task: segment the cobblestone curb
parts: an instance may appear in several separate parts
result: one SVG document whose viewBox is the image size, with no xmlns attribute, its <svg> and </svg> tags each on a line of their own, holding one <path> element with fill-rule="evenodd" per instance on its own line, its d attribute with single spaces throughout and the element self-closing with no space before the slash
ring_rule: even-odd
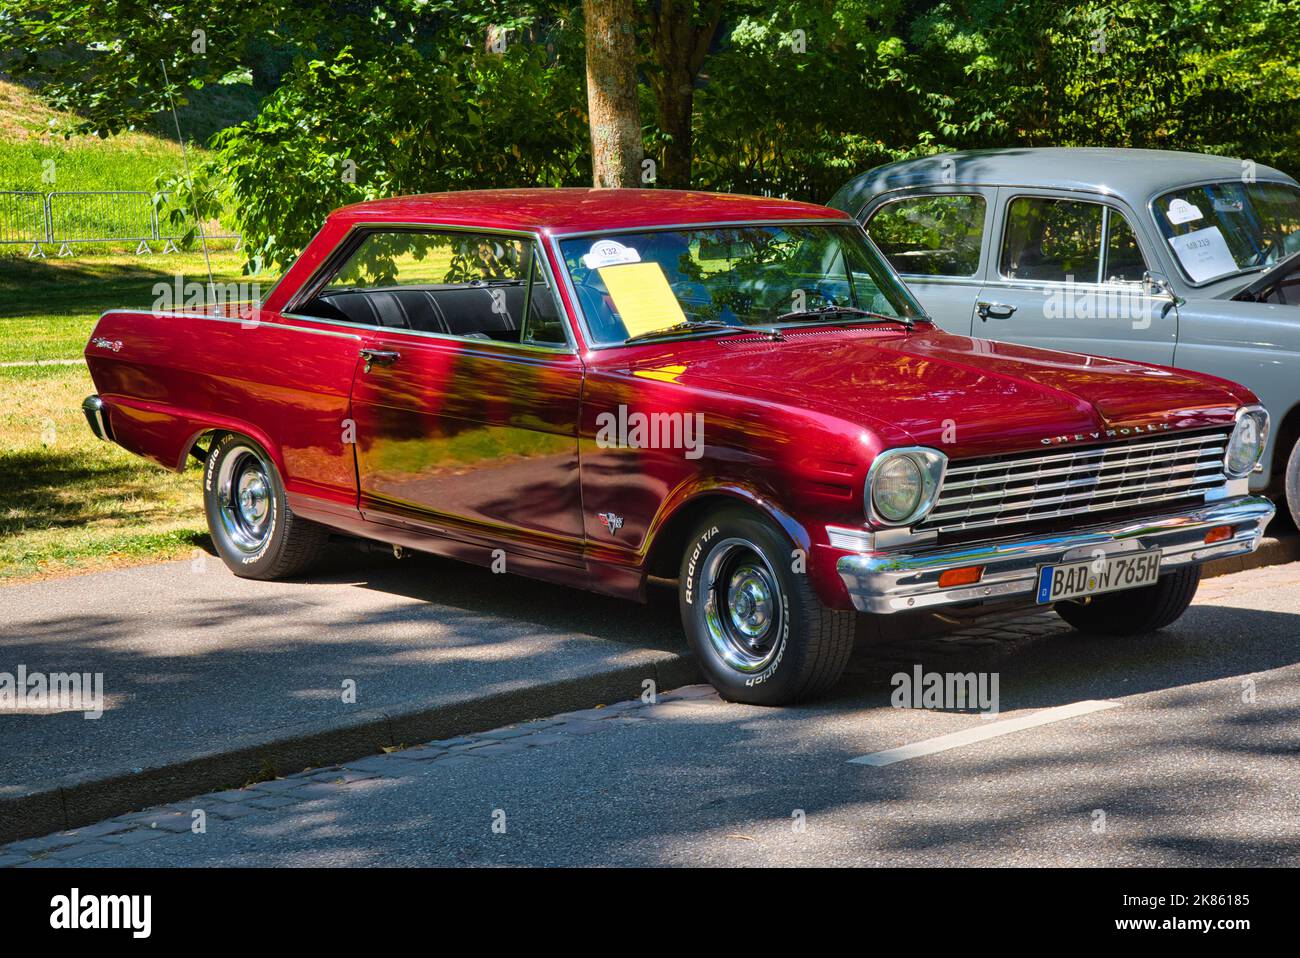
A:
<svg viewBox="0 0 1300 958">
<path fill-rule="evenodd" d="M 527 750 L 558 745 L 574 737 L 602 731 L 613 724 L 674 718 L 700 700 L 719 701 L 716 692 L 709 686 L 696 684 L 660 694 L 652 704 L 636 699 L 449 739 L 437 740 L 323 768 L 317 768 L 236 789 L 213 792 L 193 799 L 121 815 L 99 823 L 0 846 L 0 867 L 22 867 L 93 863 L 83 860 L 115 848 L 174 837 L 192 831 L 198 810 L 204 814 L 208 831 L 221 826 L 219 822 L 274 813 L 310 802 L 330 799 L 370 781 L 403 779 L 428 766 L 486 762 Z"/>
</svg>

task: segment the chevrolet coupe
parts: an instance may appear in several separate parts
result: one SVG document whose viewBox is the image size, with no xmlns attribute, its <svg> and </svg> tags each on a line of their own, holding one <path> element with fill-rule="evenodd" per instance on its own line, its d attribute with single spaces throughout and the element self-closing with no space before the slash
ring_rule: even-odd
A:
<svg viewBox="0 0 1300 958">
<path fill-rule="evenodd" d="M 197 457 L 212 542 L 235 575 L 263 579 L 304 574 L 331 535 L 367 539 L 638 601 L 655 583 L 675 586 L 685 633 L 703 671 L 725 697 L 751 703 L 784 704 L 826 692 L 844 670 L 859 615 L 940 614 L 958 620 L 1018 609 L 1051 608 L 1080 630 L 1134 636 L 1171 624 L 1191 603 L 1204 561 L 1253 551 L 1274 507 L 1247 489 L 1268 440 L 1268 416 L 1251 390 L 1219 378 L 1150 364 L 980 340 L 938 328 L 849 214 L 795 201 L 688 192 L 575 189 L 466 192 L 379 200 L 337 210 L 276 286 L 254 306 L 107 311 L 84 352 L 97 390 L 82 407 L 95 434 L 176 471 Z"/>
</svg>

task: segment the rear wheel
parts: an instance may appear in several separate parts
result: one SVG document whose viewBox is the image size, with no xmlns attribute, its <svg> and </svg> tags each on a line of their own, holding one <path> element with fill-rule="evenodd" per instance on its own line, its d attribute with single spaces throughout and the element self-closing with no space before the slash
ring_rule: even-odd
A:
<svg viewBox="0 0 1300 958">
<path fill-rule="evenodd" d="M 770 521 L 746 510 L 726 507 L 708 516 L 688 541 L 679 576 L 679 603 L 686 635 L 706 677 L 725 699 L 765 705 L 787 704 L 824 694 L 840 677 L 851 653 L 854 633 L 854 613 L 830 609 L 823 604 L 802 572 L 793 571 L 790 542 Z"/>
<path fill-rule="evenodd" d="M 1061 602 L 1054 609 L 1070 625 L 1083 632 L 1119 636 L 1130 636 L 1153 632 L 1170 625 L 1182 616 L 1193 600 L 1201 578 L 1201 567 L 1197 565 L 1166 574 L 1150 586 L 1092 597 L 1089 602 Z"/>
<path fill-rule="evenodd" d="M 320 555 L 330 537 L 327 528 L 298 517 L 289 508 L 284 488 L 275 466 L 261 446 L 247 438 L 228 433 L 214 442 L 207 458 L 204 476 L 204 501 L 209 530 L 218 553 L 227 566 L 238 576 L 256 579 L 272 579 L 295 575 L 307 570 Z"/>
</svg>

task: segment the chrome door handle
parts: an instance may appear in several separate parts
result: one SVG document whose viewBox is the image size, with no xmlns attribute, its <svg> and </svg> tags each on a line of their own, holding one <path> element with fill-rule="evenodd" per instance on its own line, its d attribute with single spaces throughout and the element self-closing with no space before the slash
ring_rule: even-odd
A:
<svg viewBox="0 0 1300 958">
<path fill-rule="evenodd" d="M 393 366 L 400 357 L 400 353 L 396 351 L 381 350 L 368 348 L 362 348 L 359 352 L 364 364 L 364 372 L 370 373 L 373 365 L 384 366 Z"/>
<path fill-rule="evenodd" d="M 977 306 L 977 312 L 983 322 L 990 318 L 999 319 L 1008 319 L 1016 312 L 1017 306 L 1007 304 L 978 301 Z"/>
</svg>

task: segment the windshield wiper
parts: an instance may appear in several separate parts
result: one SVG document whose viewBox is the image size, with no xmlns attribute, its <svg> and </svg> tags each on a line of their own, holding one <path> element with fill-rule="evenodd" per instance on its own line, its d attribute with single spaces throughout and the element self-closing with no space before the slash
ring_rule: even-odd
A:
<svg viewBox="0 0 1300 958">
<path fill-rule="evenodd" d="M 628 344 L 644 340 L 703 331 L 717 330 L 721 331 L 746 332 L 745 328 L 719 321 L 703 320 L 687 320 L 662 329 L 646 331 L 629 337 L 623 343 Z"/>
<path fill-rule="evenodd" d="M 831 305 L 812 309 L 798 310 L 786 313 L 777 317 L 777 322 L 788 322 L 803 319 L 831 316 L 851 316 L 874 321 L 899 323 L 909 329 L 914 328 L 914 322 L 910 317 L 894 316 L 848 306 Z"/>
</svg>

